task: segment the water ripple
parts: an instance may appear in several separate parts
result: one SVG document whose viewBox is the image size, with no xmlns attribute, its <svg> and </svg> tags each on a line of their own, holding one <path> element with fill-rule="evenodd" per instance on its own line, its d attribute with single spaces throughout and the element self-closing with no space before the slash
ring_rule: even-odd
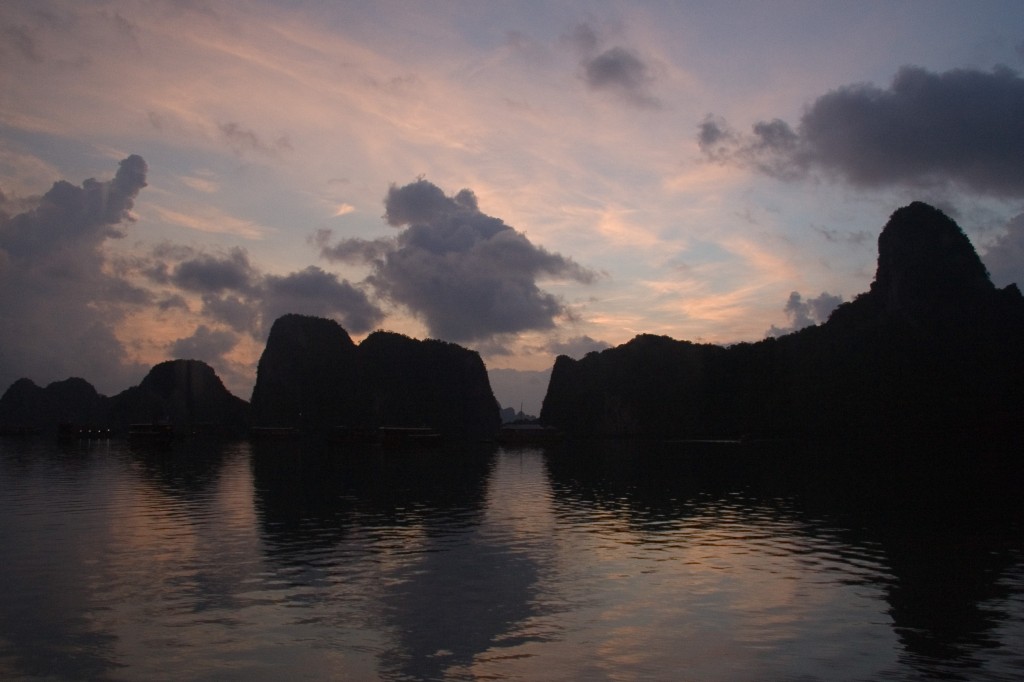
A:
<svg viewBox="0 0 1024 682">
<path fill-rule="evenodd" d="M 372 452 L 345 459 L 311 448 L 253 450 L 247 445 L 188 445 L 162 451 L 133 451 L 118 443 L 70 448 L 2 442 L 0 446 L 0 545 L 4 558 L 0 608 L 0 671 L 5 679 L 38 676 L 73 679 L 279 679 L 283 673 L 317 679 L 703 679 L 1012 679 L 1024 671 L 1017 641 L 1024 625 L 1024 562 L 1018 525 L 942 527 L 890 514 L 858 513 L 736 479 L 697 480 L 691 475 L 644 475 L 642 452 L 563 459 L 535 449 L 489 451 L 439 460 L 402 460 Z"/>
</svg>

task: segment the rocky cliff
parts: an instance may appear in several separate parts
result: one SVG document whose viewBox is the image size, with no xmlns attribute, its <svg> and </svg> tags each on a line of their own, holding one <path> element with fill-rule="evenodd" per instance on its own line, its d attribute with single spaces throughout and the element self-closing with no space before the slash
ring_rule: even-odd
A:
<svg viewBox="0 0 1024 682">
<path fill-rule="evenodd" d="M 310 431 L 324 431 L 337 426 L 367 427 L 388 426 L 427 426 L 455 436 L 476 437 L 492 434 L 500 423 L 499 407 L 492 393 L 484 365 L 477 353 L 456 345 L 434 340 L 417 340 L 390 332 L 374 332 L 356 347 L 344 329 L 329 319 L 287 314 L 274 323 L 259 365 L 251 402 L 255 423 L 260 426 L 288 426 Z"/>
<path fill-rule="evenodd" d="M 260 426 L 315 428 L 366 421 L 366 413 L 358 395 L 359 382 L 355 344 L 344 329 L 332 320 L 293 314 L 288 314 L 277 319 L 272 326 L 264 351 L 258 363 L 256 381 L 250 402 L 254 423 Z"/>
<path fill-rule="evenodd" d="M 490 437 L 500 425 L 500 407 L 493 395 L 484 364 L 478 354 L 455 344 L 436 340 L 418 340 L 390 332 L 374 332 L 358 346 L 364 399 L 371 410 L 371 422 L 376 425 L 425 426 L 450 434 L 471 437 Z"/>
<path fill-rule="evenodd" d="M 895 211 L 879 236 L 878 269 L 870 290 L 838 308 L 826 323 L 775 339 L 723 348 L 647 336 L 576 361 L 564 356 L 556 360 L 541 416 L 543 422 L 580 434 L 696 437 L 807 435 L 841 438 L 902 433 L 1001 434 L 1015 428 L 1024 410 L 1024 300 L 1015 285 L 996 290 L 966 235 L 944 213 L 926 204 L 915 203 Z"/>
</svg>

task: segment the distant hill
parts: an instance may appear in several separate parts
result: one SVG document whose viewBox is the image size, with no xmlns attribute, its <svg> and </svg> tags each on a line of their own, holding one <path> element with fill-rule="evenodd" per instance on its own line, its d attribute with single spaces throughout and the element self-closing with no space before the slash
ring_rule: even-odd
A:
<svg viewBox="0 0 1024 682">
<path fill-rule="evenodd" d="M 499 407 L 493 395 L 484 364 L 477 353 L 451 343 L 434 340 L 417 340 L 391 332 L 375 331 L 358 346 L 335 321 L 289 313 L 275 321 L 259 363 L 251 404 L 229 393 L 212 368 L 197 360 L 174 360 L 155 365 L 141 383 L 111 398 L 99 395 L 86 380 L 73 378 L 41 388 L 28 379 L 16 380 L 0 399 L 0 432 L 56 432 L 61 424 L 126 431 L 131 424 L 170 423 L 180 433 L 241 434 L 252 425 L 290 427 L 306 432 L 324 432 L 338 426 L 374 428 L 379 426 L 428 427 L 447 435 L 471 438 L 491 437 L 500 425 Z"/>
<path fill-rule="evenodd" d="M 186 433 L 241 434 L 247 430 L 249 422 L 249 407 L 246 402 L 230 393 L 210 366 L 201 361 L 180 359 L 161 363 L 153 367 L 139 385 L 128 389 L 110 399 L 110 422 L 117 430 L 126 430 L 131 424 L 146 423 L 167 423 L 173 425 L 177 431 Z"/>
<path fill-rule="evenodd" d="M 212 368 L 198 360 L 172 360 L 154 366 L 140 384 L 109 398 L 98 394 L 92 385 L 80 378 L 72 378 L 40 388 L 28 379 L 17 380 L 0 398 L 0 428 L 8 431 L 28 429 L 56 433 L 62 425 L 80 428 L 107 428 L 123 432 L 133 423 L 163 423 L 172 425 L 178 432 L 242 433 L 248 426 L 248 404 L 228 392 Z"/>
<path fill-rule="evenodd" d="M 259 364 L 251 404 L 256 425 L 293 427 L 308 431 L 322 431 L 335 427 L 423 426 L 461 437 L 483 437 L 492 435 L 500 423 L 499 408 L 491 390 L 484 364 L 478 354 L 455 344 L 434 340 L 418 340 L 390 332 L 376 331 L 357 346 L 335 321 L 292 314 L 280 317 L 273 326 Z"/>
<path fill-rule="evenodd" d="M 55 432 L 60 424 L 74 424 L 84 426 L 109 427 L 109 399 L 97 393 L 93 386 L 82 378 L 72 378 L 52 383 L 43 388 L 25 377 L 13 383 L 0 399 L 0 429 Z"/>
<path fill-rule="evenodd" d="M 1015 285 L 997 290 L 963 230 L 939 210 L 919 201 L 894 212 L 879 236 L 878 270 L 869 291 L 836 309 L 826 323 L 781 337 L 726 348 L 642 334 L 626 344 L 575 360 L 562 355 L 556 359 L 540 420 L 570 433 L 609 436 L 639 435 L 689 438 L 807 436 L 843 438 L 900 434 L 938 434 L 997 437 L 1017 431 L 1024 415 L 1024 299 Z"/>
</svg>

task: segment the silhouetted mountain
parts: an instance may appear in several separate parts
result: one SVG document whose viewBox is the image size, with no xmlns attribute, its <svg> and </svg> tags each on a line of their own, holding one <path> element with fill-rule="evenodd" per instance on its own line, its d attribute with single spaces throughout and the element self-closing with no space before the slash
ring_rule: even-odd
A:
<svg viewBox="0 0 1024 682">
<path fill-rule="evenodd" d="M 251 400 L 255 424 L 262 426 L 285 426 L 320 432 L 338 426 L 365 427 L 388 426 L 428 426 L 450 435 L 480 436 L 493 434 L 499 423 L 499 408 L 492 394 L 484 365 L 476 352 L 443 341 L 414 339 L 390 332 L 374 332 L 357 347 L 345 331 L 332 320 L 287 314 L 274 323 L 258 367 L 257 379 Z"/>
<path fill-rule="evenodd" d="M 965 234 L 942 212 L 921 202 L 896 210 L 879 237 L 878 271 L 869 291 L 836 309 L 827 323 L 778 338 L 724 348 L 644 335 L 616 348 L 589 354 L 578 362 L 562 355 L 556 360 L 541 416 L 543 422 L 577 434 L 700 437 L 806 435 L 829 437 L 927 433 L 999 435 L 1016 430 L 1024 410 L 1024 301 L 1016 285 L 997 290 Z"/>
<path fill-rule="evenodd" d="M 492 435 L 500 424 L 500 408 L 492 392 L 484 364 L 477 353 L 452 343 L 435 340 L 417 340 L 395 333 L 378 331 L 371 334 L 358 347 L 362 384 L 367 403 L 372 408 L 371 422 L 380 425 L 427 426 L 452 435 L 480 437 Z"/>
<path fill-rule="evenodd" d="M 25 377 L 13 383 L 0 400 L 0 428 L 8 429 L 25 428 L 43 431 L 55 431 L 60 424 L 71 424 L 83 427 L 107 427 L 109 423 L 108 413 L 109 399 L 98 394 L 93 386 L 82 378 L 72 378 L 52 383 L 43 389 Z"/>
<path fill-rule="evenodd" d="M 110 420 L 119 430 L 135 423 L 169 423 L 180 433 L 242 433 L 248 428 L 249 416 L 248 404 L 228 391 L 210 366 L 198 360 L 172 360 L 154 366 L 140 384 L 111 398 Z"/>
<path fill-rule="evenodd" d="M 368 416 L 357 395 L 358 378 L 356 363 L 356 346 L 346 331 L 333 320 L 293 314 L 287 314 L 277 319 L 273 324 L 263 353 L 258 364 L 256 381 L 250 401 L 254 424 L 262 426 L 284 426 L 300 428 L 318 428 L 356 421 L 363 424 Z"/>
</svg>

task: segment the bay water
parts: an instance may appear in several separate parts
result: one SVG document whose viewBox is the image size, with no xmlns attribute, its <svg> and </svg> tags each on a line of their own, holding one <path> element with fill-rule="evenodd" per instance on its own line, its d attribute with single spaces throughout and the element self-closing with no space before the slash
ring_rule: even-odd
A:
<svg viewBox="0 0 1024 682">
<path fill-rule="evenodd" d="M 65 442 L 37 437 L 0 439 L 0 680 L 1014 680 L 1024 678 L 1024 542 L 1019 507 L 1004 499 L 992 505 L 975 489 L 924 498 L 896 485 L 874 495 L 867 485 L 773 472 L 772 463 L 715 466 L 733 456 L 731 444 L 576 443 L 548 449 L 485 444 L 417 452 L 335 447 L 309 442 L 178 442 L 166 447 L 133 447 L 120 440 Z"/>
</svg>

